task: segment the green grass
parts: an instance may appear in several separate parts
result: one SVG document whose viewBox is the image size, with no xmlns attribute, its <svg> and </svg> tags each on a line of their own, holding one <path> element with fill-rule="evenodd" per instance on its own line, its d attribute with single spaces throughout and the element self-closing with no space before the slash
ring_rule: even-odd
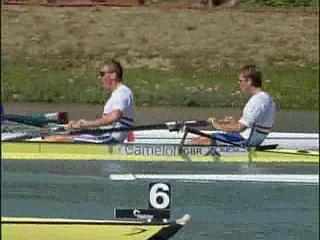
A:
<svg viewBox="0 0 320 240">
<path fill-rule="evenodd" d="M 125 83 L 133 89 L 137 105 L 144 106 L 181 106 L 204 107 L 238 107 L 243 105 L 246 98 L 241 96 L 237 84 L 237 72 L 232 70 L 219 72 L 205 73 L 196 73 L 192 71 L 160 70 L 145 68 L 127 69 L 125 73 Z M 47 64 L 39 63 L 11 62 L 5 65 L 2 96 L 4 101 L 32 101 L 59 102 L 104 103 L 107 96 L 103 91 L 95 68 L 67 68 L 55 63 Z M 276 67 L 263 69 L 265 89 L 272 94 L 279 108 L 303 109 L 318 109 L 319 99 L 318 95 L 319 89 L 319 67 L 307 66 L 301 67 Z"/>
<path fill-rule="evenodd" d="M 239 95 L 236 81 L 239 68 L 244 64 L 257 64 L 264 74 L 266 90 L 270 91 L 281 108 L 295 108 L 318 109 L 319 75 L 319 14 L 314 11 L 284 12 L 258 12 L 248 11 L 244 8 L 239 9 L 210 11 L 145 8 L 48 8 L 32 6 L 19 7 L 13 6 L 3 6 L 5 15 L 2 27 L 3 38 L 2 57 L 5 57 L 2 87 L 2 101 L 29 101 L 103 103 L 106 98 L 96 74 L 98 64 L 107 58 L 116 57 L 124 66 L 128 85 L 133 88 L 138 105 L 152 106 L 156 105 L 173 106 L 206 106 L 232 107 L 242 105 L 245 99 Z"/>
</svg>

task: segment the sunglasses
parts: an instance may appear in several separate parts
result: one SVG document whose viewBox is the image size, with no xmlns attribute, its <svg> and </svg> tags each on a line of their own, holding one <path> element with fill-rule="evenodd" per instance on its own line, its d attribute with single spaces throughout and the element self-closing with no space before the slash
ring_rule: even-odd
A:
<svg viewBox="0 0 320 240">
<path fill-rule="evenodd" d="M 238 83 L 242 83 L 243 82 L 248 80 L 246 79 L 238 79 Z"/>
<path fill-rule="evenodd" d="M 114 72 L 110 72 L 100 71 L 99 74 L 100 77 L 104 77 L 105 75 L 109 73 L 113 73 Z"/>
</svg>

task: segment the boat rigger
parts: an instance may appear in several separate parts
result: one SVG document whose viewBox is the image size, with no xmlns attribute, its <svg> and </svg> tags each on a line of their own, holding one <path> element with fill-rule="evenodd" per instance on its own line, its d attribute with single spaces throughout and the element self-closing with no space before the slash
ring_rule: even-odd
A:
<svg viewBox="0 0 320 240">
<path fill-rule="evenodd" d="M 182 161 L 207 162 L 213 161 L 226 162 L 304 162 L 319 163 L 319 151 L 309 147 L 294 148 L 297 146 L 283 148 L 283 142 L 301 142 L 308 145 L 312 141 L 312 146 L 319 141 L 317 136 L 309 136 L 298 134 L 288 136 L 285 134 L 280 134 L 271 137 L 270 143 L 254 148 L 218 138 L 213 134 L 195 129 L 207 124 L 207 121 L 190 120 L 186 121 L 167 122 L 158 124 L 151 124 L 128 127 L 123 127 L 108 129 L 79 129 L 67 131 L 63 130 L 60 134 L 102 134 L 114 132 L 121 132 L 134 131 L 142 133 L 149 132 L 156 137 L 153 138 L 146 138 L 142 135 L 141 141 L 135 141 L 111 145 L 106 144 L 71 142 L 50 142 L 42 141 L 41 137 L 33 138 L 32 134 L 20 135 L 16 132 L 8 132 L 2 133 L 2 158 L 6 160 L 109 160 L 132 161 Z M 186 137 L 189 135 L 205 136 L 213 141 L 212 145 L 195 145 Z M 153 130 L 160 132 L 164 130 L 168 133 L 178 135 L 172 139 L 176 142 L 172 143 L 165 137 L 159 140 Z M 42 134 L 48 134 L 52 131 L 56 132 L 61 130 L 58 124 L 52 128 L 48 124 L 48 128 L 42 129 Z M 10 136 L 18 134 L 18 136 L 10 137 Z"/>
<path fill-rule="evenodd" d="M 175 121 L 153 124 L 148 124 L 135 126 L 106 129 L 83 129 L 65 130 L 65 125 L 59 124 L 67 121 L 67 112 L 59 113 L 42 113 L 34 116 L 14 115 L 3 115 L 4 120 L 2 123 L 1 141 L 41 141 L 43 136 L 59 134 L 65 135 L 82 134 L 97 135 L 116 132 L 130 132 L 124 143 L 155 144 L 179 144 L 183 138 L 185 144 L 193 144 L 193 139 L 201 133 L 207 134 L 211 139 L 215 139 L 216 143 L 219 144 L 221 139 L 213 137 L 217 133 L 222 133 L 218 131 L 207 131 L 203 130 L 195 134 L 194 131 L 198 128 L 205 129 L 208 125 L 208 120 L 197 120 Z M 272 132 L 267 137 L 263 143 L 263 145 L 277 144 L 281 148 L 289 148 L 315 150 L 319 150 L 319 134 L 315 133 L 298 133 L 276 132 Z M 101 143 L 101 138 L 86 138 L 86 142 Z M 189 130 L 186 135 L 187 129 Z M 223 141 L 222 143 L 227 143 Z"/>
</svg>

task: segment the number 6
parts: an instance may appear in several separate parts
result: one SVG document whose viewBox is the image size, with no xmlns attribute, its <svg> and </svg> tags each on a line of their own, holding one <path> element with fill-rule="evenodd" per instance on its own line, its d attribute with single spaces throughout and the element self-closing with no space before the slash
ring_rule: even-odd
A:
<svg viewBox="0 0 320 240">
<path fill-rule="evenodd" d="M 170 207 L 170 188 L 167 184 L 161 183 L 157 183 L 153 185 L 152 185 L 149 192 L 149 202 L 151 207 L 157 209 L 166 209 Z"/>
</svg>

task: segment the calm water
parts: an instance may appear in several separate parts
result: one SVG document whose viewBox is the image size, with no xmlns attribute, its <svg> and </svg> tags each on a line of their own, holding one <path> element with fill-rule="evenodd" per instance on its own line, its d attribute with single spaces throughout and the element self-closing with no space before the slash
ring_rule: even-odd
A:
<svg viewBox="0 0 320 240">
<path fill-rule="evenodd" d="M 194 173 L 266 173 L 279 174 L 284 173 L 319 174 L 318 166 L 313 164 L 295 165 L 288 166 L 279 164 L 275 165 L 217 164 L 200 165 L 185 163 L 167 165 L 166 163 L 151 164 L 139 163 L 129 165 L 118 162 L 105 163 L 101 162 L 68 162 L 62 161 L 52 162 L 41 162 L 3 161 L 2 166 L 2 214 L 7 216 L 48 217 L 92 219 L 108 219 L 113 218 L 113 209 L 117 207 L 130 208 L 139 207 L 143 208 L 148 206 L 148 187 L 149 181 L 111 181 L 108 174 L 113 173 Z M 171 181 L 172 189 L 172 218 L 176 218 L 188 213 L 192 215 L 192 221 L 175 236 L 172 240 L 241 240 L 251 239 L 290 240 L 319 239 L 319 185 L 297 184 L 220 182 L 193 182 Z M 168 109 L 160 108 L 154 109 L 138 108 L 137 113 L 137 120 L 141 123 L 179 119 L 205 119 L 210 115 L 222 116 L 241 112 L 230 109 Z M 318 122 L 319 116 L 317 112 L 304 112 L 284 111 L 277 114 L 276 131 L 313 132 L 318 132 L 319 126 Z M 10 104 L 5 107 L 11 112 L 28 113 L 39 111 L 69 111 L 72 118 L 93 118 L 99 115 L 101 106 L 29 104 Z"/>
<path fill-rule="evenodd" d="M 319 187 L 315 185 L 271 184 L 224 182 L 199 183 L 171 181 L 172 189 L 172 217 L 176 218 L 188 213 L 192 215 L 192 221 L 179 233 L 173 239 L 195 240 L 228 239 L 232 240 L 241 239 L 293 239 L 318 239 L 319 233 Z M 147 207 L 149 182 L 145 181 L 117 182 L 109 180 L 107 176 L 103 177 L 64 175 L 33 173 L 25 173 L 3 172 L 2 193 L 2 214 L 13 216 L 63 217 L 68 218 L 97 219 L 113 218 L 113 208 L 118 207 Z"/>
<path fill-rule="evenodd" d="M 108 219 L 113 218 L 113 208 L 132 208 L 137 207 L 144 208 L 148 206 L 148 181 L 139 180 L 135 181 L 111 181 L 109 175 L 113 173 L 198 173 L 227 173 L 231 174 L 242 173 L 279 174 L 284 173 L 315 174 L 319 172 L 317 165 L 298 164 L 287 166 L 283 164 L 274 165 L 270 164 L 249 165 L 245 164 L 209 164 L 205 166 L 187 163 L 173 164 L 169 166 L 165 163 L 140 163 L 126 164 L 119 162 L 104 162 L 90 161 L 86 162 L 46 161 L 4 161 L 2 165 L 2 214 L 8 216 L 44 217 L 94 219 Z M 192 221 L 177 235 L 173 239 L 195 240 L 227 239 L 233 240 L 242 239 L 318 239 L 319 231 L 319 185 L 303 184 L 255 183 L 223 182 L 200 182 L 170 181 L 172 188 L 172 218 L 177 218 L 186 213 L 192 214 Z"/>
</svg>

